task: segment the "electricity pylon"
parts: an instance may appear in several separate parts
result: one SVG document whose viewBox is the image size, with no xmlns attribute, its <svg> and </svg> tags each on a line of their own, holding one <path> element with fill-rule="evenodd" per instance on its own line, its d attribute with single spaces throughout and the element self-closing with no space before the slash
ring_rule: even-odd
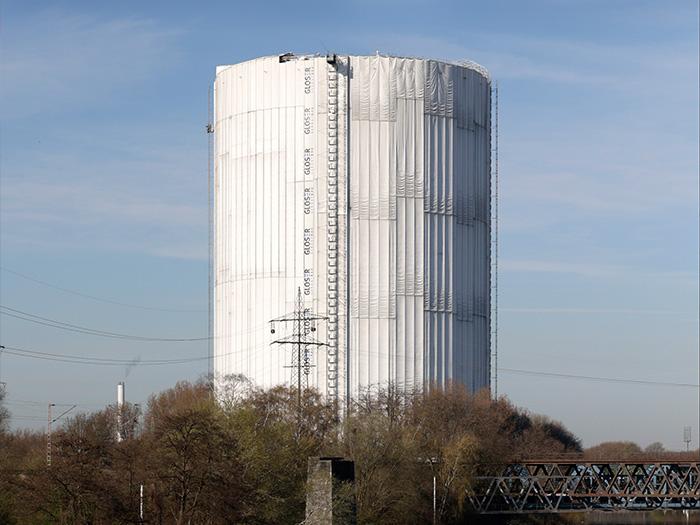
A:
<svg viewBox="0 0 700 525">
<path fill-rule="evenodd" d="M 315 339 L 311 334 L 316 331 L 316 321 L 326 321 L 329 317 L 313 313 L 310 308 L 304 308 L 301 289 L 298 289 L 295 312 L 270 320 L 271 333 L 275 334 L 275 323 L 292 323 L 292 335 L 275 340 L 271 344 L 292 345 L 292 354 L 291 365 L 286 368 L 296 369 L 296 373 L 292 373 L 292 386 L 296 383 L 298 408 L 301 408 L 301 398 L 302 390 L 308 389 L 308 377 L 313 366 L 311 358 L 312 347 L 328 346 L 328 344 Z"/>
</svg>

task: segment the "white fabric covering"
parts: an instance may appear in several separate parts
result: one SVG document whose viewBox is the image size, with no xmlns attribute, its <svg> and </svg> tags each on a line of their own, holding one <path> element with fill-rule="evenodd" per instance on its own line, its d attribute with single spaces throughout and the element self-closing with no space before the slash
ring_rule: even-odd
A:
<svg viewBox="0 0 700 525">
<path fill-rule="evenodd" d="M 325 57 L 299 57 L 283 63 L 275 56 L 217 68 L 215 87 L 215 286 L 214 371 L 218 376 L 241 372 L 263 387 L 290 381 L 290 347 L 270 346 L 282 333 L 270 334 L 268 320 L 294 311 L 297 288 L 302 288 L 305 308 L 331 316 L 330 323 L 319 323 L 315 337 L 333 346 L 317 351 L 309 383 L 326 393 L 335 380 L 339 397 L 390 382 L 409 387 L 460 382 L 475 390 L 489 386 L 490 240 L 490 82 L 475 68 L 431 60 L 377 56 L 338 58 L 337 77 Z"/>
</svg>

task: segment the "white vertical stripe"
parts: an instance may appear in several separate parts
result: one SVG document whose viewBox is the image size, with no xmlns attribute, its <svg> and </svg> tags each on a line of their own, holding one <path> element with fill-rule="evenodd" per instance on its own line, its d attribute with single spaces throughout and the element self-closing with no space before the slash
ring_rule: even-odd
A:
<svg viewBox="0 0 700 525">
<path fill-rule="evenodd" d="M 352 390 L 390 381 L 420 386 L 430 381 L 459 381 L 474 390 L 488 385 L 489 245 L 489 83 L 480 73 L 458 66 L 433 61 L 374 56 L 353 58 L 349 92 L 345 92 L 347 58 L 340 57 L 341 72 L 333 85 L 332 67 L 321 57 L 280 62 L 275 56 L 219 69 L 215 84 L 215 306 L 215 373 L 245 373 L 263 387 L 289 380 L 289 351 L 271 347 L 267 320 L 293 311 L 296 288 L 303 285 L 304 269 L 313 267 L 313 291 L 305 304 L 320 313 L 336 316 L 331 329 L 319 328 L 318 337 L 338 341 L 335 352 L 343 350 L 345 330 L 350 334 Z M 312 383 L 327 392 L 335 362 L 331 354 L 317 357 Z M 345 275 L 345 218 L 351 206 L 350 275 Z M 304 142 L 304 108 L 312 108 L 315 136 Z M 315 71 L 312 101 L 304 90 L 304 68 L 312 64 Z M 304 177 L 304 144 L 314 146 L 314 171 Z M 313 251 L 305 257 L 303 253 L 304 227 L 313 230 Z M 312 213 L 304 217 L 304 188 L 313 188 Z M 351 320 L 345 319 L 345 288 L 350 277 Z M 350 159 L 350 203 L 345 202 L 345 165 Z M 349 152 L 344 150 L 346 125 L 350 132 Z M 349 97 L 350 115 L 344 115 L 345 97 Z M 350 371 L 336 370 L 338 377 Z"/>
</svg>

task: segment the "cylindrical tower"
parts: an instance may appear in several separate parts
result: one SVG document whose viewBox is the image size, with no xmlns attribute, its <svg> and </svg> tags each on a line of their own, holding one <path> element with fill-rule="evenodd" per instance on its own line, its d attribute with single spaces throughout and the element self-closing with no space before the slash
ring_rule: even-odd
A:
<svg viewBox="0 0 700 525">
<path fill-rule="evenodd" d="M 301 289 L 302 309 L 328 318 L 315 324 L 314 339 L 328 345 L 314 348 L 308 383 L 331 397 L 347 398 L 367 388 L 393 383 L 410 389 L 459 381 L 473 391 L 490 386 L 490 80 L 485 70 L 473 64 L 381 56 L 295 56 L 287 54 L 217 68 L 214 93 L 215 171 L 214 373 L 218 377 L 241 373 L 262 387 L 290 382 L 293 346 L 270 345 L 283 334 L 270 334 L 269 321 L 297 310 L 297 293 Z"/>
</svg>

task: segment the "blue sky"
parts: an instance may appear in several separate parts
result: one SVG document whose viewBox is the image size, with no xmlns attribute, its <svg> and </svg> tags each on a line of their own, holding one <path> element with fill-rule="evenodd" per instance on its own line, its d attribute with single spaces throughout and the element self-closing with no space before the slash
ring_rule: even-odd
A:
<svg viewBox="0 0 700 525">
<path fill-rule="evenodd" d="M 1 266 L 60 286 L 130 304 L 199 311 L 167 312 L 118 306 L 60 292 L 4 271 L 0 275 L 0 303 L 40 315 L 107 330 L 168 337 L 206 336 L 207 90 L 216 65 L 282 52 L 393 53 L 451 59 L 468 58 L 485 65 L 499 82 L 501 183 L 500 365 L 505 368 L 697 384 L 698 378 L 698 1 L 649 2 L 624 0 L 448 2 L 354 0 L 341 3 L 209 2 L 3 2 L 0 40 Z M 604 440 L 662 441 L 667 447 L 681 448 L 683 425 L 692 425 L 698 446 L 698 389 L 608 383 L 518 375 L 503 370 L 498 390 L 520 405 L 563 421 L 589 445 Z M 46 401 L 76 403 L 85 410 L 113 400 L 116 382 L 128 373 L 123 367 L 92 367 L 32 360 L 5 355 L 0 366 L 18 426 L 41 426 Z M 1 343 L 48 352 L 153 359 L 206 354 L 205 343 L 126 343 L 60 331 L 1 318 Z M 136 402 L 182 378 L 193 379 L 206 371 L 206 363 L 160 367 L 133 367 L 127 380 L 127 397 Z"/>
</svg>

